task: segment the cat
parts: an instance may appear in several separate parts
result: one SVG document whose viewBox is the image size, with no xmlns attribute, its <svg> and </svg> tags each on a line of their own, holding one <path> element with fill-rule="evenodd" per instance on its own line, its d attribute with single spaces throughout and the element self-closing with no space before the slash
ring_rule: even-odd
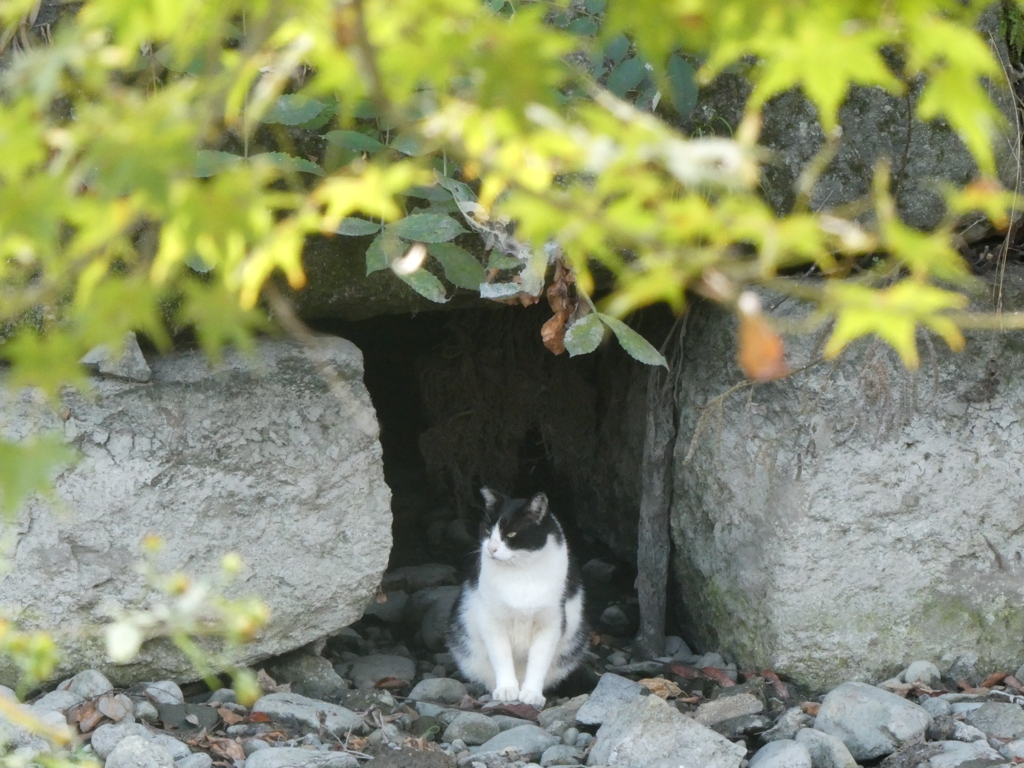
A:
<svg viewBox="0 0 1024 768">
<path fill-rule="evenodd" d="M 543 691 L 563 680 L 579 665 L 585 650 L 588 633 L 583 609 L 584 595 L 579 572 L 569 552 L 561 526 L 549 509 L 548 497 L 541 492 L 528 499 L 510 499 L 485 487 L 480 490 L 485 502 L 485 513 L 479 532 L 480 547 L 471 576 L 464 584 L 453 609 L 447 634 L 448 646 L 461 672 L 467 679 L 485 684 L 495 701 L 517 701 L 540 708 L 545 702 Z"/>
</svg>

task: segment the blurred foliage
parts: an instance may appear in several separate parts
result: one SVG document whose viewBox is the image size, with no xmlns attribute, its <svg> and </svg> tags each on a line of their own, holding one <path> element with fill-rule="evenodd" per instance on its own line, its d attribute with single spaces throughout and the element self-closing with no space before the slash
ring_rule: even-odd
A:
<svg viewBox="0 0 1024 768">
<path fill-rule="evenodd" d="M 296 290 L 304 285 L 302 246 L 311 233 L 366 238 L 367 272 L 386 268 L 433 301 L 444 302 L 458 288 L 506 302 L 533 303 L 546 294 L 555 313 L 543 340 L 553 352 L 588 353 L 611 331 L 633 356 L 652 364 L 664 363 L 657 351 L 617 318 L 661 301 L 680 311 L 693 290 L 733 308 L 745 288 L 760 283 L 811 298 L 835 325 L 827 355 L 866 333 L 879 336 L 914 366 L 918 328 L 932 329 L 955 348 L 963 343 L 956 323 L 972 278 L 950 239 L 961 214 L 978 209 L 1003 223 L 1013 198 L 996 184 L 991 132 L 1001 119 L 981 79 L 1002 80 L 999 64 L 974 26 L 985 3 L 968 0 L 565 0 L 86 0 L 64 6 L 40 0 L 1 0 L 0 10 L 0 357 L 8 363 L 7 387 L 36 386 L 52 398 L 66 385 L 86 385 L 78 359 L 95 344 L 117 345 L 133 329 L 163 350 L 181 329 L 190 328 L 214 360 L 226 343 L 245 347 L 266 321 L 259 302 L 266 281 L 277 272 Z M 887 170 L 879 167 L 866 219 L 802 207 L 778 217 L 758 194 L 760 109 L 774 95 L 798 87 L 814 104 L 830 142 L 836 139 L 838 111 L 852 85 L 871 85 L 901 95 L 919 81 L 918 118 L 945 120 L 961 137 L 977 163 L 981 177 L 966 189 L 946 189 L 949 216 L 934 233 L 914 231 L 895 216 Z M 728 138 L 683 136 L 665 119 L 692 111 L 699 87 L 727 69 L 745 74 L 754 85 L 744 118 Z M 0 504 L 10 513 L 69 458 L 53 444 L 0 441 Z M 614 291 L 594 304 L 594 264 L 615 275 Z M 812 285 L 785 277 L 807 266 L 826 279 Z M 42 24 L 40 9 L 62 11 Z"/>
</svg>

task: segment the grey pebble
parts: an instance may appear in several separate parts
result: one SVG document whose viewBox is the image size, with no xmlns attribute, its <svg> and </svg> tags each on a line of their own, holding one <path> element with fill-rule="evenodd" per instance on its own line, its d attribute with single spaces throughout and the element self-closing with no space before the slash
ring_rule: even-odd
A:
<svg viewBox="0 0 1024 768">
<path fill-rule="evenodd" d="M 177 768 L 211 768 L 213 762 L 211 757 L 207 754 L 203 752 L 197 752 L 176 761 Z"/>
<path fill-rule="evenodd" d="M 812 768 L 812 762 L 810 753 L 804 745 L 794 740 L 782 739 L 770 743 L 758 750 L 749 761 L 749 768 Z"/>
<path fill-rule="evenodd" d="M 919 703 L 933 718 L 951 714 L 951 705 L 949 702 L 937 697 L 922 697 Z"/>
<path fill-rule="evenodd" d="M 360 716 L 346 708 L 291 693 L 273 693 L 264 696 L 257 701 L 252 711 L 265 714 L 271 718 L 292 718 L 315 731 L 320 730 L 322 717 L 324 727 L 330 732 L 338 736 L 345 736 L 350 729 L 353 733 L 364 734 L 368 728 Z"/>
<path fill-rule="evenodd" d="M 814 768 L 857 768 L 857 763 L 846 746 L 840 739 L 812 728 L 803 728 L 796 735 L 796 742 L 803 745 L 809 754 Z"/>
<path fill-rule="evenodd" d="M 568 746 L 563 744 L 559 744 L 547 748 L 542 754 L 540 758 L 539 765 L 543 768 L 551 766 L 579 765 L 583 756 L 583 751 L 573 746 Z"/>
<path fill-rule="evenodd" d="M 237 703 L 237 695 L 233 689 L 229 688 L 220 688 L 210 694 L 207 703 L 212 704 L 233 703 Z"/>
<path fill-rule="evenodd" d="M 1004 741 L 1011 741 L 1024 738 L 1024 709 L 1014 703 L 988 702 L 966 715 L 966 722 L 984 732 L 986 736 Z"/>
<path fill-rule="evenodd" d="M 563 744 L 572 746 L 576 746 L 578 737 L 579 737 L 580 733 L 575 727 L 569 727 L 564 730 L 561 735 L 562 741 Z"/>
<path fill-rule="evenodd" d="M 380 654 L 375 654 L 358 659 L 351 665 L 348 675 L 356 688 L 373 688 L 378 681 L 387 678 L 395 678 L 411 684 L 416 675 L 416 664 L 412 659 L 398 655 Z"/>
<path fill-rule="evenodd" d="M 148 722 L 156 722 L 159 718 L 159 714 L 157 708 L 151 702 L 144 700 L 133 702 L 133 715 L 136 719 Z"/>
<path fill-rule="evenodd" d="M 151 731 L 142 724 L 132 723 L 108 724 L 101 725 L 93 731 L 90 742 L 96 754 L 102 759 L 106 759 L 120 742 L 126 738 L 133 735 L 149 740 Z"/>
<path fill-rule="evenodd" d="M 175 768 L 175 764 L 172 756 L 164 746 L 150 741 L 138 735 L 129 735 L 118 743 L 106 759 L 104 764 L 105 768 Z"/>
<path fill-rule="evenodd" d="M 941 674 L 938 668 L 932 663 L 928 661 L 915 661 L 908 666 L 899 676 L 901 681 L 908 684 L 918 682 L 931 687 L 938 686 L 941 682 Z"/>
<path fill-rule="evenodd" d="M 594 735 L 587 732 L 580 732 L 576 740 L 576 747 L 586 747 L 593 743 L 595 739 Z"/>
<path fill-rule="evenodd" d="M 113 686 L 105 676 L 99 670 L 84 670 L 58 685 L 58 690 L 68 691 L 77 696 L 82 700 L 91 699 L 113 690 Z"/>
<path fill-rule="evenodd" d="M 585 725 L 599 725 L 625 703 L 637 697 L 647 693 L 647 689 L 638 683 L 616 674 L 610 673 L 605 673 L 601 677 L 596 688 L 590 695 L 587 701 L 578 711 L 576 717 L 576 722 Z"/>
<path fill-rule="evenodd" d="M 467 694 L 467 690 L 464 684 L 451 678 L 439 678 L 420 681 L 410 692 L 408 696 L 409 700 L 436 702 L 453 705 L 458 705 Z"/>
<path fill-rule="evenodd" d="M 342 752 L 322 752 L 312 749 L 306 749 L 295 747 L 274 747 L 267 749 L 259 749 L 248 756 L 245 762 L 245 768 L 294 768 L 298 766 L 302 768 L 358 768 L 359 764 L 355 757 Z"/>
<path fill-rule="evenodd" d="M 498 735 L 501 731 L 500 726 L 485 715 L 473 712 L 462 712 L 452 720 L 445 730 L 443 735 L 442 740 L 450 743 L 457 739 L 461 740 L 470 746 L 479 746 Z"/>
<path fill-rule="evenodd" d="M 145 694 L 156 704 L 160 705 L 165 704 L 184 704 L 184 697 L 180 688 L 177 684 L 169 680 L 165 680 L 147 684 L 144 689 Z"/>
<path fill-rule="evenodd" d="M 559 743 L 559 739 L 537 726 L 533 725 L 524 725 L 500 733 L 481 745 L 481 752 L 499 752 L 510 747 L 528 759 L 535 759 L 540 757 L 546 749 Z"/>
<path fill-rule="evenodd" d="M 725 696 L 700 705 L 694 714 L 695 721 L 703 725 L 710 726 L 735 718 L 760 713 L 764 710 L 764 705 L 761 699 L 751 693 L 740 693 L 733 695 Z"/>
<path fill-rule="evenodd" d="M 32 704 L 33 708 L 40 711 L 47 710 L 65 712 L 84 700 L 76 694 L 67 690 L 54 690 L 41 697 Z"/>
</svg>

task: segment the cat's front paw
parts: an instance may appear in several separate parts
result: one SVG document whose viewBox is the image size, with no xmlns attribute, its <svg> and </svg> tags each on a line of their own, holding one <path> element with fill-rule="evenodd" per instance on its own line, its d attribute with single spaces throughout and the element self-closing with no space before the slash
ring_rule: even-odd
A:
<svg viewBox="0 0 1024 768">
<path fill-rule="evenodd" d="M 511 702 L 519 700 L 520 694 L 518 687 L 514 685 L 512 686 L 505 686 L 497 688 L 492 692 L 492 699 L 496 701 Z"/>
<path fill-rule="evenodd" d="M 545 702 L 545 698 L 541 690 L 536 689 L 524 688 L 519 694 L 519 700 L 521 703 L 533 706 L 539 709 L 543 708 Z"/>
</svg>

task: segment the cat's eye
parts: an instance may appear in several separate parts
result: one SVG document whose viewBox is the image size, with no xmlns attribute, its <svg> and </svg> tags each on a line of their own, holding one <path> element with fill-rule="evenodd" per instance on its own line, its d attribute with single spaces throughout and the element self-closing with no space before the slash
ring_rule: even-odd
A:
<svg viewBox="0 0 1024 768">
<path fill-rule="evenodd" d="M 514 531 L 511 531 L 506 534 L 507 539 L 508 538 L 512 538 L 516 536 L 518 534 Z"/>
</svg>

